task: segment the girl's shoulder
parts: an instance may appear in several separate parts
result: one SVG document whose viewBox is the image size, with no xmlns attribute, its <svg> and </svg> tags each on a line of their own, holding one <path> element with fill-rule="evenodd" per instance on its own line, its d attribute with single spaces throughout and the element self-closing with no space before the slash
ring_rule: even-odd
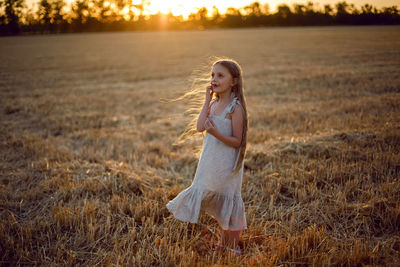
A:
<svg viewBox="0 0 400 267">
<path fill-rule="evenodd" d="M 244 111 L 241 103 L 237 97 L 235 97 L 231 103 L 228 110 L 228 113 L 232 113 L 239 109 L 242 111 Z"/>
</svg>

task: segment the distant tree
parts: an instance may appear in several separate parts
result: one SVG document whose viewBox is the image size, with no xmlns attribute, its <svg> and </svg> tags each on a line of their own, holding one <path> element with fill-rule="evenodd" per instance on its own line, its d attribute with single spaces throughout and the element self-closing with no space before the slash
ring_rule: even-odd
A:
<svg viewBox="0 0 400 267">
<path fill-rule="evenodd" d="M 244 19 L 246 20 L 246 24 L 254 25 L 257 23 L 257 19 L 260 17 L 261 13 L 260 6 L 259 2 L 254 2 L 240 9 L 242 11 Z"/>
<path fill-rule="evenodd" d="M 39 20 L 40 30 L 42 32 L 55 32 L 56 28 L 56 23 L 61 23 L 63 19 L 63 17 L 61 13 L 62 5 L 58 0 L 54 1 L 50 0 L 39 0 L 41 1 L 37 4 L 39 5 L 37 12 L 38 20 Z"/>
<path fill-rule="evenodd" d="M 400 17 L 399 10 L 396 5 L 391 7 L 386 7 L 382 9 L 382 24 L 399 24 L 400 22 Z"/>
<path fill-rule="evenodd" d="M 324 16 L 319 12 L 314 9 L 314 3 L 309 1 L 305 7 L 305 25 L 322 24 L 323 24 L 323 20 Z"/>
<path fill-rule="evenodd" d="M 50 25 L 51 22 L 52 6 L 49 0 L 40 0 L 39 5 L 39 7 L 37 13 L 40 23 L 44 25 Z"/>
<path fill-rule="evenodd" d="M 217 7 L 215 6 L 213 6 L 212 11 L 211 21 L 213 24 L 214 25 L 218 25 L 221 21 L 222 18 L 220 13 Z"/>
<path fill-rule="evenodd" d="M 150 6 L 151 1 L 149 0 L 141 0 L 140 4 L 135 4 L 134 7 L 140 11 L 140 16 L 143 16 L 143 12 Z"/>
<path fill-rule="evenodd" d="M 278 8 L 277 15 L 282 18 L 285 19 L 291 16 L 292 12 L 291 13 L 290 7 L 285 4 L 281 4 L 283 5 L 279 5 Z"/>
<path fill-rule="evenodd" d="M 383 13 L 385 13 L 393 15 L 399 15 L 399 8 L 398 10 L 397 6 L 394 6 L 390 7 L 384 7 L 383 9 Z"/>
<path fill-rule="evenodd" d="M 66 5 L 67 4 L 63 1 L 65 0 L 54 0 L 52 3 L 53 8 L 53 12 L 52 16 L 53 22 L 54 23 L 58 25 L 64 23 L 65 21 L 65 15 L 63 11 L 63 10 Z"/>
<path fill-rule="evenodd" d="M 331 5 L 327 4 L 325 5 L 324 6 L 324 14 L 330 16 L 333 14 L 333 7 L 332 9 Z"/>
<path fill-rule="evenodd" d="M 130 1 L 124 0 L 114 0 L 116 5 L 116 8 L 119 13 L 123 12 L 122 11 L 125 7 L 126 6 L 127 6 Z"/>
<path fill-rule="evenodd" d="M 345 1 L 341 2 L 336 3 L 335 8 L 336 6 L 336 12 L 335 19 L 336 17 L 336 22 L 340 24 L 349 24 L 351 15 L 350 14 L 350 5 Z"/>
<path fill-rule="evenodd" d="M 109 17 L 110 17 L 112 12 L 110 2 L 106 0 L 96 0 L 94 3 L 95 15 L 99 21 L 103 22 L 107 22 Z"/>
<path fill-rule="evenodd" d="M 226 15 L 235 16 L 242 16 L 240 10 L 232 7 L 228 7 L 230 8 L 227 8 L 226 13 Z"/>
<path fill-rule="evenodd" d="M 254 2 L 249 5 L 244 7 L 245 12 L 246 10 L 246 15 L 251 16 L 260 16 L 262 15 L 261 6 L 259 2 Z"/>
<path fill-rule="evenodd" d="M 334 10 L 332 6 L 328 4 L 325 4 L 323 8 L 323 13 L 321 13 L 320 20 L 322 25 L 328 25 L 333 24 L 333 18 Z"/>
<path fill-rule="evenodd" d="M 201 7 L 203 8 L 198 9 L 197 14 L 196 12 L 195 18 L 198 23 L 200 27 L 205 28 L 207 28 L 209 26 L 208 23 L 208 11 L 206 7 Z"/>
<path fill-rule="evenodd" d="M 257 18 L 259 26 L 264 26 L 268 25 L 269 26 L 273 25 L 273 18 L 274 16 L 270 14 L 270 8 L 268 4 L 266 3 L 260 6 L 261 14 L 260 18 Z"/>
<path fill-rule="evenodd" d="M 306 16 L 312 16 L 316 14 L 315 10 L 314 9 L 314 3 L 312 2 L 308 2 L 306 6 L 305 5 L 305 10 Z"/>
<path fill-rule="evenodd" d="M 294 13 L 294 14 L 299 15 L 301 16 L 305 14 L 305 6 L 301 4 L 295 4 L 293 5 Z"/>
<path fill-rule="evenodd" d="M 268 3 L 266 3 L 262 5 L 261 10 L 262 14 L 265 15 L 269 15 L 270 13 L 270 7 Z"/>
<path fill-rule="evenodd" d="M 306 13 L 306 6 L 302 4 L 294 4 L 293 7 L 293 16 L 294 24 L 297 25 L 305 25 L 306 23 L 306 18 L 307 20 Z"/>
<path fill-rule="evenodd" d="M 254 2 L 249 5 L 244 7 L 244 9 L 246 16 L 245 15 L 246 24 L 248 24 L 248 26 L 257 26 L 261 25 L 262 21 L 262 20 L 261 16 L 263 15 L 262 8 L 262 7 L 259 2 Z"/>
<path fill-rule="evenodd" d="M 206 7 L 201 7 L 203 8 L 199 8 L 196 13 L 191 13 L 188 18 L 191 23 L 192 27 L 200 29 L 208 28 L 210 26 L 209 24 L 208 15 L 208 11 Z"/>
<path fill-rule="evenodd" d="M 361 9 L 362 14 L 370 14 L 374 13 L 373 11 L 374 7 L 373 6 L 369 4 L 366 4 L 362 6 Z"/>
<path fill-rule="evenodd" d="M 73 22 L 79 26 L 80 26 L 87 22 L 87 21 L 91 14 L 90 15 L 89 8 L 89 1 L 87 0 L 77 0 L 72 4 Z"/>
<path fill-rule="evenodd" d="M 359 15 L 357 20 L 357 24 L 373 24 L 375 20 L 376 17 L 375 11 L 377 12 L 376 8 L 369 4 L 364 4 L 366 5 L 361 6 L 361 11 Z"/>
<path fill-rule="evenodd" d="M 108 19 L 112 21 L 113 22 L 120 22 L 124 21 L 124 16 L 123 12 L 125 8 L 126 7 L 132 5 L 132 1 L 126 0 L 109 0 L 104 3 L 109 3 L 108 8 L 109 14 Z"/>
<path fill-rule="evenodd" d="M 299 4 L 294 4 L 293 6 L 293 10 L 294 24 L 297 25 L 312 25 L 318 21 L 319 20 L 318 15 L 319 17 L 319 13 L 314 11 L 314 6 L 313 2 L 309 2 L 305 5 Z"/>
<path fill-rule="evenodd" d="M 243 27 L 243 17 L 239 9 L 233 8 L 234 7 L 229 7 L 227 10 L 223 20 L 221 23 L 222 26 L 230 28 L 235 27 L 233 28 L 239 27 Z"/>
<path fill-rule="evenodd" d="M 37 14 L 40 26 L 40 30 L 42 31 L 56 32 L 60 32 L 62 25 L 66 23 L 63 12 L 63 8 L 64 8 L 66 4 L 63 0 L 40 0 L 38 9 Z"/>
<path fill-rule="evenodd" d="M 127 14 L 129 17 L 128 21 L 129 19 L 129 21 L 133 21 L 135 16 L 135 12 L 134 14 L 133 10 L 135 7 L 135 6 L 132 1 L 128 1 L 126 7 L 127 5 L 128 10 L 128 14 Z"/>
<path fill-rule="evenodd" d="M 348 10 L 349 8 L 349 4 L 345 1 L 341 2 L 336 3 L 336 15 L 345 15 L 349 14 Z"/>
<path fill-rule="evenodd" d="M 277 7 L 277 13 L 275 14 L 276 20 L 274 24 L 286 26 L 292 24 L 292 12 L 289 6 L 285 4 L 282 4 Z"/>
<path fill-rule="evenodd" d="M 107 22 L 102 24 L 99 20 L 99 11 L 96 3 L 91 0 L 76 0 L 72 5 L 72 27 L 73 31 L 77 32 L 88 31 L 110 31 L 114 29 L 113 24 L 116 19 L 113 19 L 117 16 L 113 16 L 113 11 L 110 15 L 111 18 Z M 107 3 L 111 6 L 111 1 Z"/>
<path fill-rule="evenodd" d="M 20 33 L 20 22 L 22 14 L 23 8 L 25 7 L 24 2 L 24 0 L 3 0 L 1 1 L 0 2 L 0 6 L 3 10 L 4 7 L 4 13 L 5 14 L 0 17 L 0 34 L 3 35 L 15 35 Z"/>
<path fill-rule="evenodd" d="M 176 30 L 183 29 L 187 29 L 187 21 L 185 21 L 182 15 L 176 16 L 175 16 L 170 12 L 169 11 L 168 18 L 168 25 L 169 23 L 168 29 Z"/>
<path fill-rule="evenodd" d="M 127 0 L 97 0 L 94 5 L 93 11 L 89 10 L 91 15 L 92 24 L 96 27 L 100 27 L 104 30 L 108 31 L 121 30 L 129 30 L 134 28 L 131 22 L 134 18 L 133 8 L 137 8 L 131 1 Z M 147 29 L 147 27 L 154 28 L 158 27 L 162 20 L 164 23 L 168 16 L 164 14 L 156 14 L 149 17 L 147 22 L 139 24 L 140 26 Z M 140 3 L 139 7 L 140 9 L 143 7 Z M 166 25 L 166 24 L 162 26 L 164 30 Z"/>
<path fill-rule="evenodd" d="M 20 29 L 23 31 L 30 31 L 30 28 L 35 26 L 34 25 L 37 23 L 37 19 L 36 12 L 32 9 L 34 8 L 24 8 L 22 13 L 20 22 L 24 23 L 23 24 L 23 27 Z M 1 26 L 1 22 L 0 24 Z"/>
</svg>

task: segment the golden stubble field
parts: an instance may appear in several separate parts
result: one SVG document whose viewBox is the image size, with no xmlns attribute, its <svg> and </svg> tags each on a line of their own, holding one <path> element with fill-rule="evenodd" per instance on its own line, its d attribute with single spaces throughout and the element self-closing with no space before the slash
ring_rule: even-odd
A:
<svg viewBox="0 0 400 267">
<path fill-rule="evenodd" d="M 0 38 L 0 147 L 0 265 L 133 266 L 232 266 L 377 265 L 400 265 L 400 28 L 396 26 L 371 27 L 338 27 L 274 28 L 194 32 L 113 33 L 15 37 Z M 208 63 L 210 56 L 228 56 L 237 60 L 243 67 L 250 124 L 242 192 L 249 229 L 241 234 L 243 256 L 234 258 L 220 254 L 213 254 L 210 249 L 218 242 L 219 228 L 210 216 L 203 214 L 198 224 L 183 223 L 174 219 L 165 207 L 166 203 L 191 183 L 196 168 L 201 137 L 183 144 L 173 145 L 190 118 L 183 113 L 190 106 L 184 101 L 164 103 L 159 99 L 180 97 L 191 86 L 192 71 Z"/>
</svg>

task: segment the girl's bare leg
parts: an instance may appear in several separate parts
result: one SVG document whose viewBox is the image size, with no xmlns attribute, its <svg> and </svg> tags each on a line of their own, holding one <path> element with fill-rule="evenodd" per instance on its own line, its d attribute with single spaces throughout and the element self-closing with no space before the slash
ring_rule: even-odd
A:
<svg viewBox="0 0 400 267">
<path fill-rule="evenodd" d="M 240 235 L 241 230 L 237 231 L 225 230 L 221 229 L 221 242 L 220 244 L 225 247 L 231 248 L 236 250 L 237 247 L 239 243 Z"/>
</svg>

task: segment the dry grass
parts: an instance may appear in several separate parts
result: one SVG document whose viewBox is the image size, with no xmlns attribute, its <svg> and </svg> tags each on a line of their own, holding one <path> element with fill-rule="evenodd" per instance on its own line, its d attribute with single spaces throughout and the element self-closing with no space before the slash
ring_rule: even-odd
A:
<svg viewBox="0 0 400 267">
<path fill-rule="evenodd" d="M 0 133 L 0 237 L 1 265 L 56 265 L 215 266 L 343 265 L 400 265 L 400 44 L 399 27 L 328 27 L 324 28 L 287 28 L 211 31 L 200 32 L 80 34 L 74 35 L 0 38 L 1 55 L 0 78 L 1 93 Z M 238 59 L 244 70 L 250 122 L 249 138 L 242 192 L 249 229 L 242 233 L 241 245 L 244 256 L 236 258 L 210 253 L 210 248 L 218 241 L 218 226 L 209 215 L 202 215 L 198 224 L 183 223 L 174 219 L 165 207 L 166 203 L 191 184 L 198 158 L 192 145 L 171 146 L 185 127 L 185 102 L 163 103 L 158 99 L 176 97 L 187 89 L 189 73 L 211 55 L 224 55 Z"/>
</svg>

